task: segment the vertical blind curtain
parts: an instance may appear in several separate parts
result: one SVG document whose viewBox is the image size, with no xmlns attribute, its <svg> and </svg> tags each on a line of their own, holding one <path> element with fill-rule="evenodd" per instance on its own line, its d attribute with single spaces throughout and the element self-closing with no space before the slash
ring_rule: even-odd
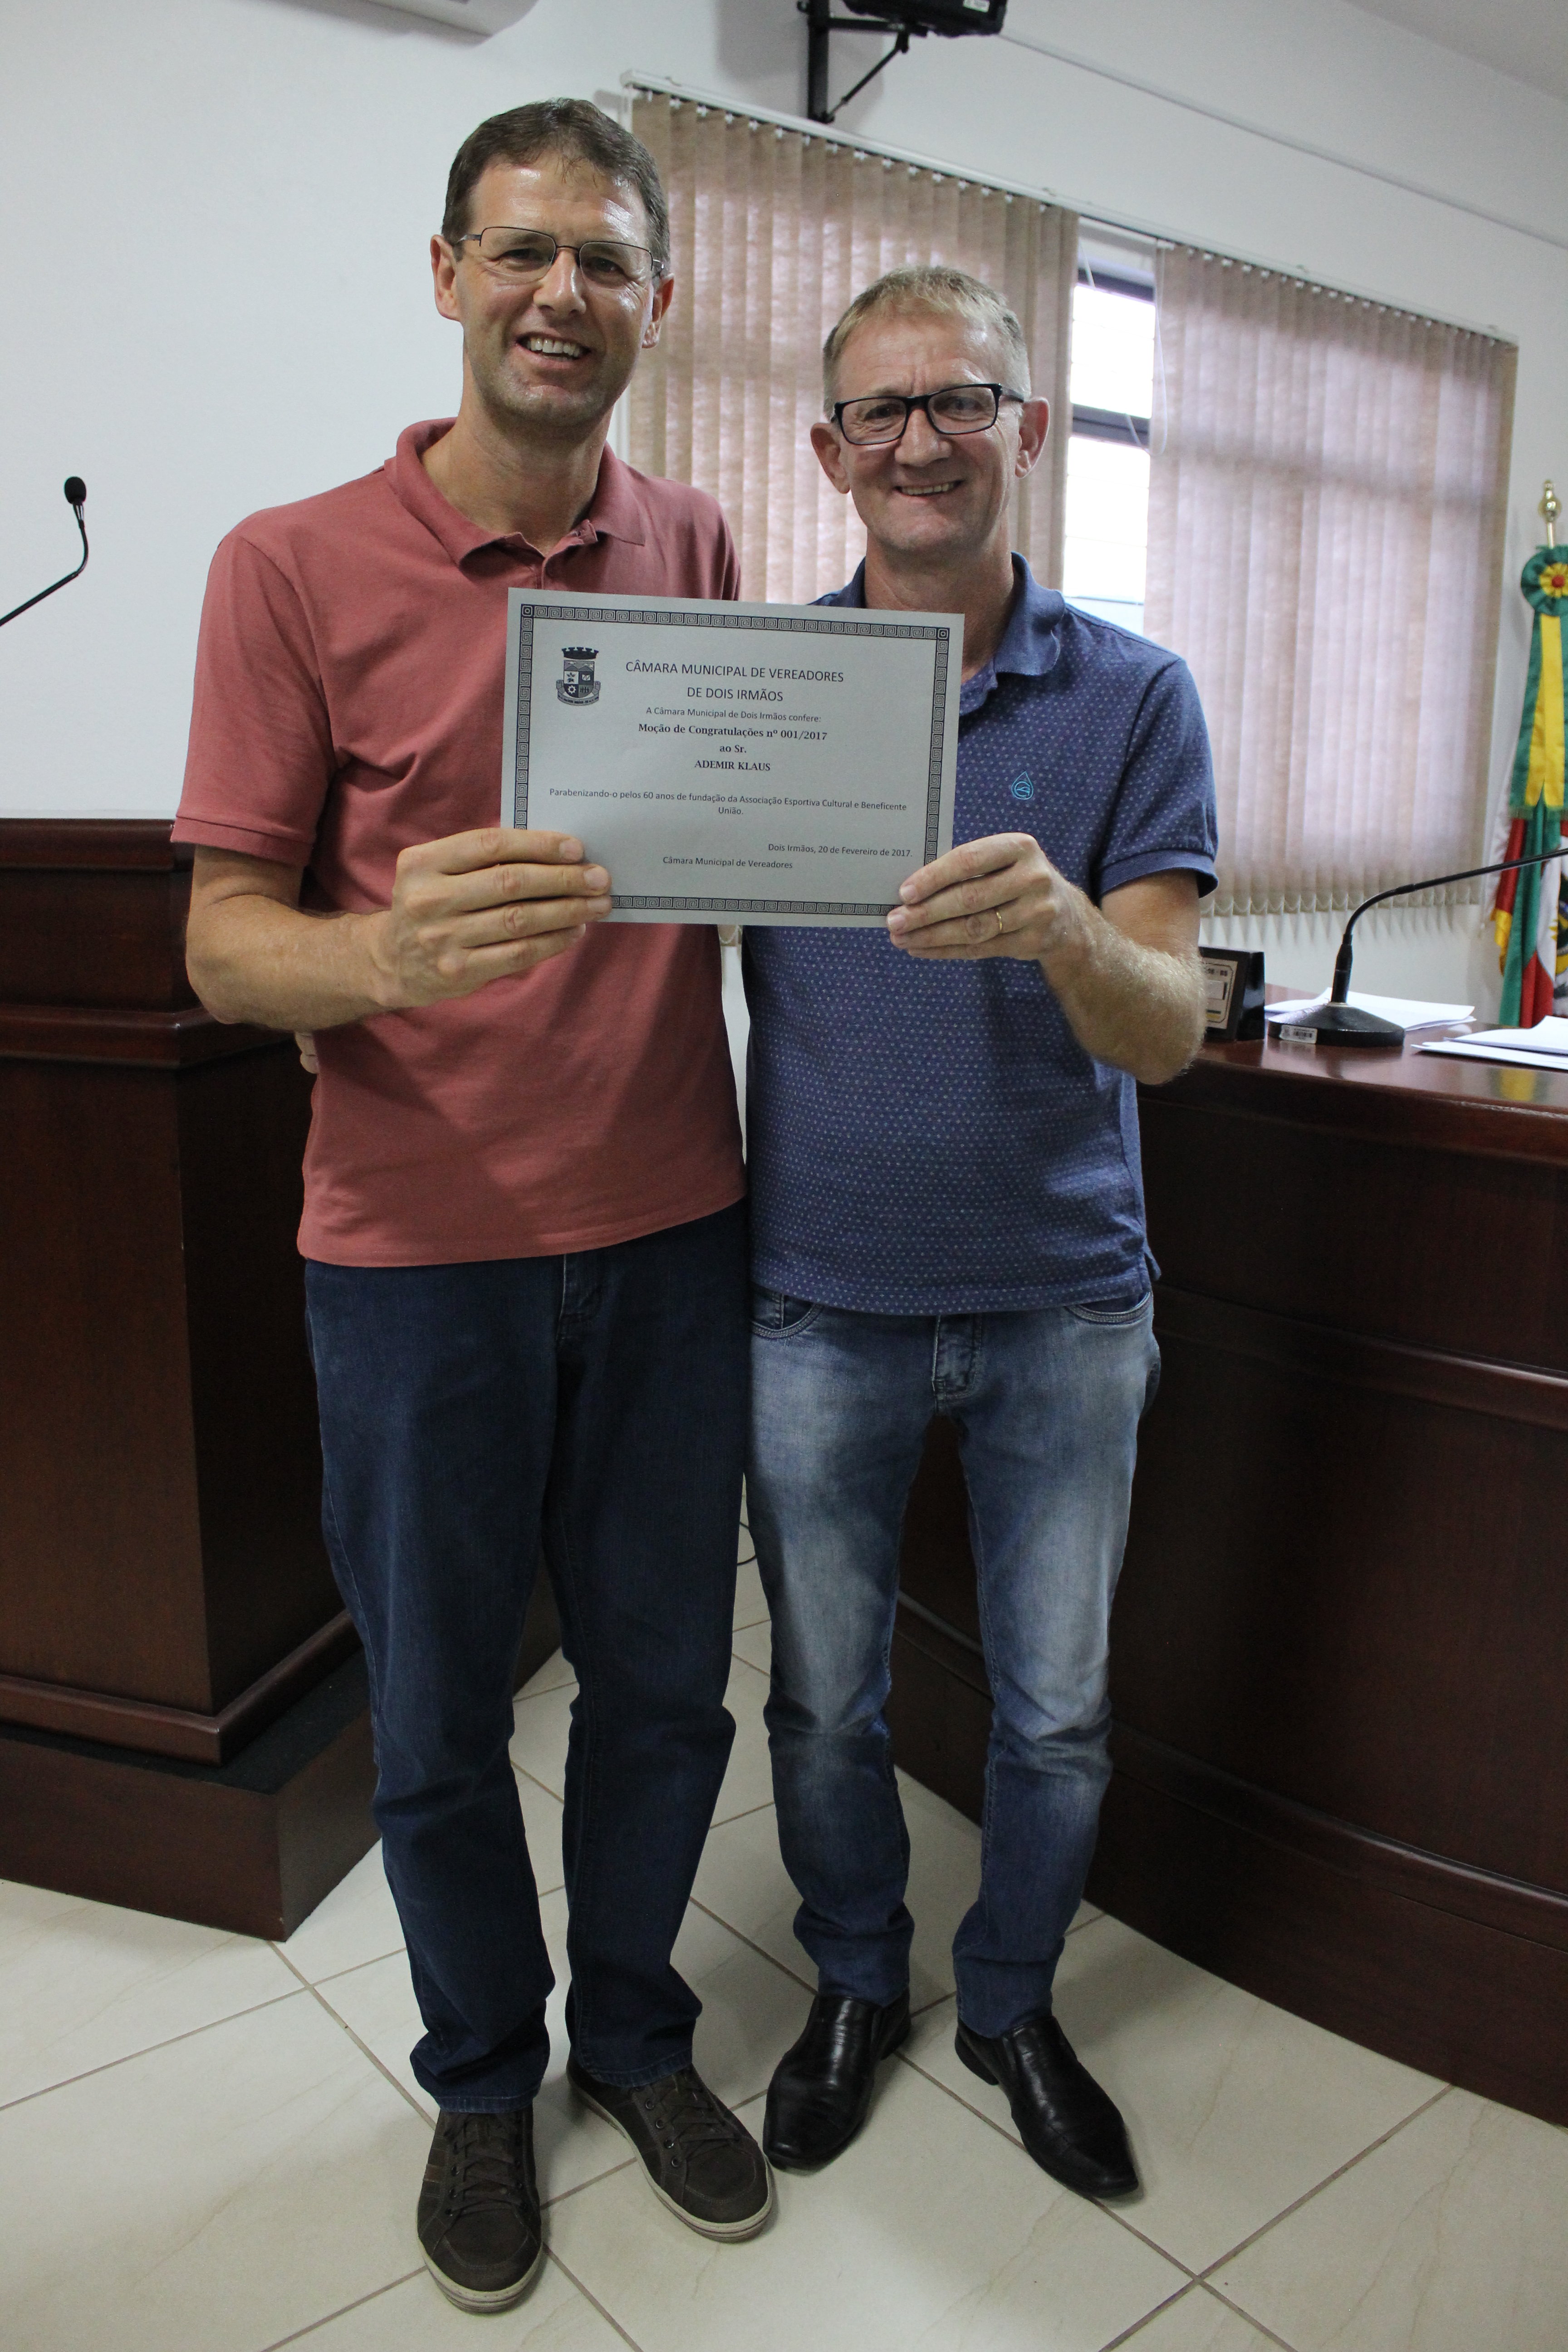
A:
<svg viewBox="0 0 1568 2352">
<path fill-rule="evenodd" d="M 630 394 L 629 450 L 637 467 L 704 488 L 721 501 L 738 544 L 745 599 L 805 603 L 848 580 L 864 553 L 864 535 L 850 504 L 826 483 L 809 444 L 809 426 L 823 416 L 820 346 L 850 299 L 888 268 L 937 261 L 960 266 L 999 289 L 1020 320 L 1030 352 L 1035 390 L 1051 401 L 1053 425 L 1046 457 L 1015 495 L 1014 541 L 1046 584 L 1060 582 L 1068 409 L 1068 373 L 1077 216 L 1048 205 L 689 101 L 655 95 L 636 98 L 632 127 L 656 158 L 668 194 L 677 294 L 659 349 L 639 365 Z"/>
<path fill-rule="evenodd" d="M 1484 818 L 1516 354 L 1512 345 L 1209 254 L 1178 247 L 1163 255 L 1159 288 L 1160 355 L 1152 429 L 1145 628 L 1188 660 L 1203 698 L 1215 748 L 1221 837 L 1220 914 L 1339 908 L 1402 880 L 1476 862 Z"/>
</svg>

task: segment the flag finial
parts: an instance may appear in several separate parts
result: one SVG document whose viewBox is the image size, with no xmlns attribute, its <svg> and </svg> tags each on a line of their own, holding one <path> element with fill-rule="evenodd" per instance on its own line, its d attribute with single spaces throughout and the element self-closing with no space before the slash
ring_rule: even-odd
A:
<svg viewBox="0 0 1568 2352">
<path fill-rule="evenodd" d="M 1556 523 L 1563 508 L 1552 480 L 1549 478 L 1543 483 L 1543 494 L 1537 510 L 1543 518 L 1546 527 L 1545 544 L 1550 547 L 1557 545 Z"/>
</svg>

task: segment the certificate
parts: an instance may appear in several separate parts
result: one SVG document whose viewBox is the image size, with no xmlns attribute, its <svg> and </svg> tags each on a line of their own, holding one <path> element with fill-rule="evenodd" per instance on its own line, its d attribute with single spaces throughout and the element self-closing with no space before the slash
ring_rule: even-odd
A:
<svg viewBox="0 0 1568 2352">
<path fill-rule="evenodd" d="M 780 925 L 881 925 L 903 878 L 952 846 L 963 616 L 647 598 L 573 597 L 512 589 L 509 599 L 502 823 L 574 835 L 612 876 L 613 921 L 732 921 Z"/>
</svg>

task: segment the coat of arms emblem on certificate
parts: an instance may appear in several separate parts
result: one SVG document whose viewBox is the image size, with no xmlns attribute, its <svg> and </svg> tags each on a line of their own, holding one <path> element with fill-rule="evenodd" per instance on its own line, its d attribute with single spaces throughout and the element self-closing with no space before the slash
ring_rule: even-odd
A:
<svg viewBox="0 0 1568 2352">
<path fill-rule="evenodd" d="M 556 695 L 563 703 L 580 706 L 590 704 L 599 699 L 600 688 L 595 674 L 597 648 L 569 646 L 563 649 L 563 676 L 556 682 Z"/>
</svg>

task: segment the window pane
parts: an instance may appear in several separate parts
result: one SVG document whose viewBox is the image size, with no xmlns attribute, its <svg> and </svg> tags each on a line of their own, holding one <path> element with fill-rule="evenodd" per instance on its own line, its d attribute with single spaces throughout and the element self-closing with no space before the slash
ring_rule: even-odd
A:
<svg viewBox="0 0 1568 2352">
<path fill-rule="evenodd" d="M 1074 290 L 1070 392 L 1075 404 L 1147 417 L 1151 415 L 1154 342 L 1155 308 L 1153 302 L 1091 288 L 1080 282 Z"/>
<path fill-rule="evenodd" d="M 1140 448 L 1075 436 L 1068 446 L 1063 593 L 1069 601 L 1137 631 L 1142 630 L 1149 481 L 1149 455 Z"/>
</svg>

